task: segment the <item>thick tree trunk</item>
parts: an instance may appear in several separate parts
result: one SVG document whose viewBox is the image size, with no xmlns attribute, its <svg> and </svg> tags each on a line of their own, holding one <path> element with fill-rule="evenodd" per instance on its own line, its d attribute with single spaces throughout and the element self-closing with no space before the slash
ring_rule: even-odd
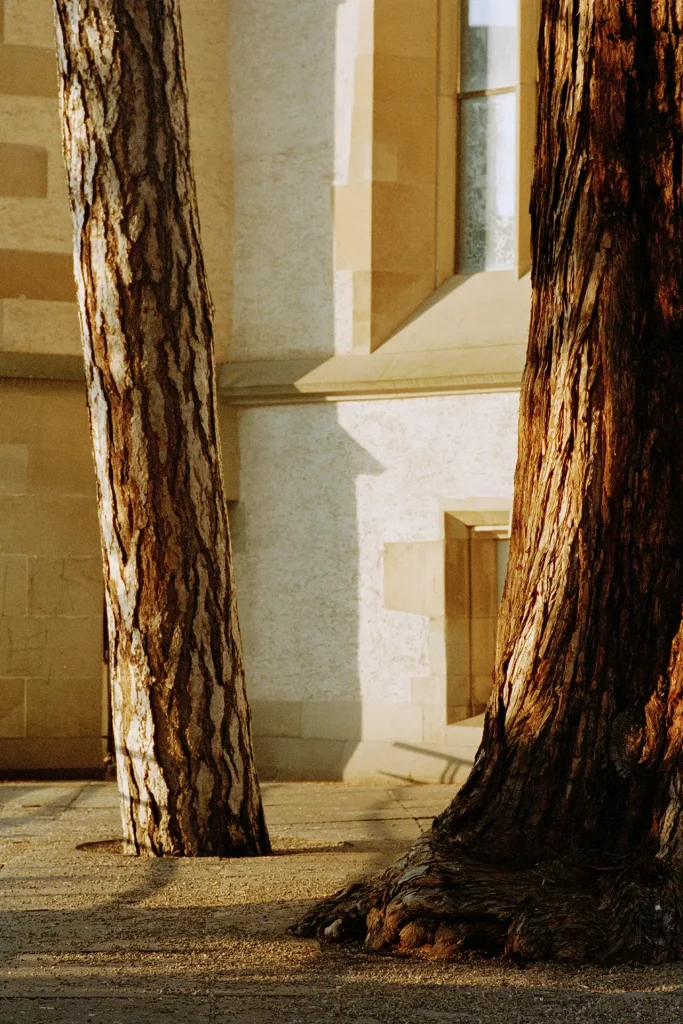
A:
<svg viewBox="0 0 683 1024">
<path fill-rule="evenodd" d="M 75 230 L 75 261 L 104 558 L 115 742 L 125 842 L 130 853 L 164 855 L 236 855 L 268 853 L 269 845 L 254 764 L 230 556 L 229 534 L 218 447 L 211 308 L 205 277 L 190 156 L 182 41 L 177 0 L 55 0 L 65 154 Z"/>
<path fill-rule="evenodd" d="M 527 364 L 524 377 L 509 570 L 501 612 L 494 688 L 472 776 L 430 832 L 378 882 L 355 887 L 316 908 L 298 928 L 302 934 L 365 935 L 371 948 L 430 946 L 446 954 L 467 945 L 497 949 L 518 957 L 657 961 L 683 955 L 683 627 L 683 10 L 678 0 L 544 0 L 540 47 L 540 112 L 533 203 L 533 309 Z"/>
</svg>

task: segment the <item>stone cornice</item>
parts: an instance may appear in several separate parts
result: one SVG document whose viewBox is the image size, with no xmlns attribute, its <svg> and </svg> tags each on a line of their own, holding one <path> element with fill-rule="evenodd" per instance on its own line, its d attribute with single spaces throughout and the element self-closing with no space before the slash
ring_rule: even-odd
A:
<svg viewBox="0 0 683 1024">
<path fill-rule="evenodd" d="M 338 356 L 321 360 L 303 359 L 226 363 L 219 366 L 219 389 L 222 396 L 239 405 L 292 404 L 311 402 L 370 399 L 490 391 L 510 391 L 520 388 L 525 353 L 522 344 L 479 348 L 385 354 L 380 351 L 370 356 Z"/>
<path fill-rule="evenodd" d="M 388 354 L 376 353 L 372 356 L 336 356 L 331 358 L 278 360 L 222 363 L 218 365 L 218 384 L 220 397 L 233 405 L 252 406 L 453 394 L 467 392 L 511 391 L 519 389 L 524 362 L 524 349 L 519 344 L 502 347 L 479 348 Z M 75 381 L 83 381 L 83 365 L 80 356 L 0 352 L 0 378 Z"/>
</svg>

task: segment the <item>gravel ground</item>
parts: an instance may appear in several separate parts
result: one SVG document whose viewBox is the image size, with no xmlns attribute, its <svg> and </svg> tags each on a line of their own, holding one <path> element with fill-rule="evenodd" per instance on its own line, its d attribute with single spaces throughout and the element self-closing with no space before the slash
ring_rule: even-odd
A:
<svg viewBox="0 0 683 1024">
<path fill-rule="evenodd" d="M 359 947 L 320 948 L 317 942 L 290 938 L 284 932 L 312 900 L 391 862 L 449 801 L 453 787 L 366 788 L 316 784 L 269 784 L 264 787 L 266 810 L 277 855 L 257 860 L 133 860 L 117 853 L 118 818 L 115 787 L 98 783 L 0 783 L 0 1024 L 154 1024 L 177 1021 L 188 1024 L 312 1024 L 341 1021 L 362 1024 L 523 1024 L 592 1022 L 608 1024 L 683 1024 L 683 964 L 659 968 L 579 969 L 555 965 L 537 965 L 524 970 L 480 957 L 449 962 L 369 956 Z"/>
</svg>

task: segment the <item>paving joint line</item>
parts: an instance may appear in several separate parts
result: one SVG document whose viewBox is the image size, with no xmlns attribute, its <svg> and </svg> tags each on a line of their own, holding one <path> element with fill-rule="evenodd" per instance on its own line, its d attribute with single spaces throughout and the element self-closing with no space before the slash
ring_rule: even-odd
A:
<svg viewBox="0 0 683 1024">
<path fill-rule="evenodd" d="M 404 810 L 405 814 L 415 822 L 420 830 L 420 834 L 422 834 L 423 830 L 420 822 L 420 818 L 411 813 L 408 807 L 406 807 L 403 803 L 398 797 L 394 796 L 392 791 L 392 796 L 396 803 Z M 422 817 L 429 817 L 429 815 L 426 815 Z"/>
</svg>

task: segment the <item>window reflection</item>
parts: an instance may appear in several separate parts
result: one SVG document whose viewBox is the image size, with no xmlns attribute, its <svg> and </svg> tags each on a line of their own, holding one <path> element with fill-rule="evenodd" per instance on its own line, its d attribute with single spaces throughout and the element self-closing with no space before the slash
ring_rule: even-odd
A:
<svg viewBox="0 0 683 1024">
<path fill-rule="evenodd" d="M 461 83 L 459 95 L 459 190 L 458 271 L 462 273 L 513 268 L 515 259 L 516 125 L 517 118 L 515 88 L 518 77 L 518 48 L 517 0 L 462 0 L 461 21 Z"/>
<path fill-rule="evenodd" d="M 518 79 L 517 10 L 517 0 L 463 0 L 461 24 L 462 28 L 461 51 L 461 93 L 504 88 L 514 88 Z"/>
</svg>

